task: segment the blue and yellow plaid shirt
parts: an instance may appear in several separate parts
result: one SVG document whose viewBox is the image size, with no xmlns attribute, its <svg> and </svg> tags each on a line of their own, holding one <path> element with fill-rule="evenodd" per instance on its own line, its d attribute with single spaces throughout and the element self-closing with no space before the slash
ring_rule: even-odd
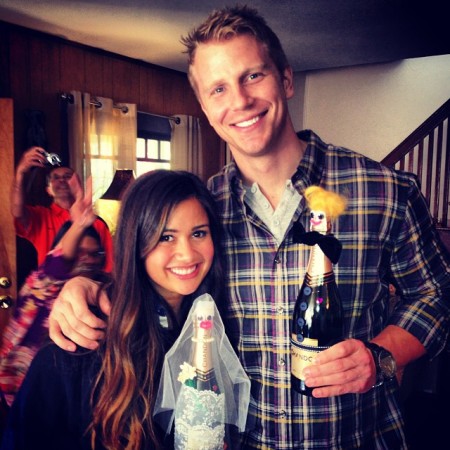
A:
<svg viewBox="0 0 450 450">
<path fill-rule="evenodd" d="M 293 222 L 298 221 L 308 230 L 309 216 L 302 199 L 282 242 L 278 244 L 267 227 L 244 202 L 244 189 L 236 165 L 231 163 L 209 181 L 209 187 L 216 200 L 223 225 L 223 246 L 228 294 L 225 317 L 230 338 L 252 383 L 252 399 L 244 448 L 285 449 L 395 449 L 406 448 L 397 381 L 393 381 L 363 394 L 349 394 L 326 399 L 315 399 L 297 394 L 290 386 L 290 330 L 294 304 L 304 277 L 310 250 L 306 245 L 293 243 Z M 404 328 L 421 341 L 432 358 L 445 347 L 449 324 L 450 268 L 438 240 L 427 206 L 413 175 L 389 169 L 376 162 L 349 150 L 324 143 L 312 131 L 302 131 L 298 136 L 309 145 L 291 181 L 300 194 L 310 185 L 318 185 L 346 196 L 348 200 L 347 210 L 333 225 L 333 232 L 343 245 L 341 256 L 334 269 L 343 304 L 345 320 L 345 336 L 366 341 L 371 339 L 389 324 Z M 389 283 L 395 284 L 402 300 L 392 313 L 390 306 Z"/>
</svg>

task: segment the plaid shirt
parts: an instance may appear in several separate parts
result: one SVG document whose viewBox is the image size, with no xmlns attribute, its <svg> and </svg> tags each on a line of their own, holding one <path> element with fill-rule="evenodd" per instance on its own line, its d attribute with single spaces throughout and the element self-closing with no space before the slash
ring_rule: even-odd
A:
<svg viewBox="0 0 450 450">
<path fill-rule="evenodd" d="M 323 399 L 316 399 L 296 394 L 290 387 L 290 330 L 294 304 L 304 276 L 310 250 L 305 244 L 293 244 L 292 222 L 279 246 L 266 226 L 244 202 L 244 190 L 236 165 L 231 163 L 209 181 L 209 187 L 216 200 L 223 225 L 223 251 L 225 256 L 228 297 L 225 319 L 230 337 L 252 382 L 252 399 L 244 448 L 285 449 L 395 449 L 406 448 L 397 381 L 393 381 L 363 394 L 351 394 Z M 309 144 L 292 180 L 301 195 L 309 185 L 319 185 L 348 197 L 347 211 L 333 223 L 333 232 L 343 245 L 341 256 L 334 269 L 343 304 L 345 336 L 366 341 L 371 339 L 389 324 L 394 324 L 410 332 L 422 342 L 431 358 L 445 347 L 449 322 L 450 269 L 437 238 L 428 209 L 413 175 L 392 170 L 349 150 L 325 144 L 312 131 L 302 131 L 298 136 Z M 388 286 L 390 282 L 396 286 L 403 299 L 391 313 Z M 309 217 L 302 199 L 292 221 L 299 221 L 307 230 Z"/>
</svg>

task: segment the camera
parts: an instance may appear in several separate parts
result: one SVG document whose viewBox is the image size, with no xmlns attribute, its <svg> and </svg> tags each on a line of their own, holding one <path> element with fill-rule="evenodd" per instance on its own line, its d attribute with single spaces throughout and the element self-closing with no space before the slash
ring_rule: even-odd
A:
<svg viewBox="0 0 450 450">
<path fill-rule="evenodd" d="M 48 166 L 60 166 L 61 164 L 61 160 L 58 154 L 54 153 L 49 153 L 44 151 L 43 154 L 45 160 L 44 164 Z"/>
</svg>

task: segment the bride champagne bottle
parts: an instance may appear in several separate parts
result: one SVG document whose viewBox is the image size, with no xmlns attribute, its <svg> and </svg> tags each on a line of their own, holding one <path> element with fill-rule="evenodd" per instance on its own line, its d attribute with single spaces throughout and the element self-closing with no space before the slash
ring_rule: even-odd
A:
<svg viewBox="0 0 450 450">
<path fill-rule="evenodd" d="M 214 339 L 212 335 L 212 330 L 214 323 L 214 310 L 212 301 L 200 301 L 194 315 L 194 335 L 192 338 L 193 345 L 191 361 L 196 369 L 195 388 L 200 391 L 212 391 L 220 395 L 220 390 L 216 378 L 212 360 L 212 343 Z"/>
<path fill-rule="evenodd" d="M 180 396 L 175 413 L 175 450 L 223 450 L 225 434 L 225 399 L 217 380 L 213 363 L 212 352 L 214 317 L 214 304 L 212 300 L 199 300 L 193 315 L 193 326 L 192 351 L 190 363 L 185 362 L 181 367 L 181 372 L 178 378 L 184 384 L 180 392 Z"/>
<path fill-rule="evenodd" d="M 292 388 L 299 393 L 310 396 L 313 390 L 306 386 L 303 377 L 303 371 L 307 366 L 312 364 L 317 353 L 327 348 L 343 339 L 343 316 L 341 300 L 335 279 L 332 264 L 338 261 L 341 249 L 341 244 L 335 237 L 330 234 L 331 226 L 331 220 L 341 214 L 345 208 L 346 203 L 344 198 L 335 193 L 327 191 L 317 186 L 312 186 L 305 190 L 305 197 L 311 210 L 310 233 L 300 233 L 296 238 L 297 242 L 312 246 L 305 277 L 296 301 L 292 322 L 291 349 L 291 378 Z"/>
</svg>

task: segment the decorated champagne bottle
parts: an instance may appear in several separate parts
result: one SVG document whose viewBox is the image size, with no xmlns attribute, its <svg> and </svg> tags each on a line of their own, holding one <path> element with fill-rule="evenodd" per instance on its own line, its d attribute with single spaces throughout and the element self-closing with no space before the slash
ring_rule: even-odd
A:
<svg viewBox="0 0 450 450">
<path fill-rule="evenodd" d="M 212 343 L 214 339 L 212 331 L 214 324 L 214 305 L 212 300 L 199 301 L 193 316 L 193 320 L 194 334 L 192 338 L 193 345 L 192 348 L 192 356 L 191 360 L 196 370 L 195 384 L 195 388 L 200 391 L 210 390 L 220 395 L 220 389 L 216 379 L 212 356 Z"/>
<path fill-rule="evenodd" d="M 214 319 L 214 302 L 210 299 L 198 301 L 192 317 L 193 323 L 192 351 L 190 361 L 182 364 L 178 380 L 183 383 L 175 414 L 175 450 L 223 450 L 225 434 L 225 399 L 217 380 L 213 362 L 212 350 Z"/>
<path fill-rule="evenodd" d="M 305 197 L 311 210 L 310 225 L 310 232 L 297 232 L 295 237 L 297 242 L 312 246 L 306 272 L 294 309 L 291 334 L 291 378 L 292 388 L 299 393 L 311 396 L 312 388 L 306 387 L 303 376 L 303 371 L 307 366 L 312 364 L 317 353 L 329 347 L 343 339 L 343 313 L 341 300 L 333 271 L 333 264 L 338 261 L 341 250 L 341 244 L 331 233 L 331 220 L 341 214 L 345 208 L 346 203 L 344 198 L 335 193 L 328 191 L 316 186 L 312 186 L 305 190 Z"/>
</svg>

